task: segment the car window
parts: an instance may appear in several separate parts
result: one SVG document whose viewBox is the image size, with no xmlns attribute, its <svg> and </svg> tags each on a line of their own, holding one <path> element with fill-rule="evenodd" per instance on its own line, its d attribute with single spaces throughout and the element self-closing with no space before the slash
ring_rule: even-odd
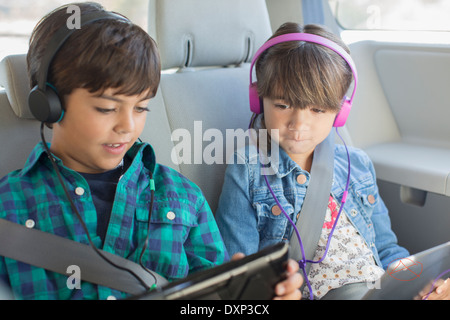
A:
<svg viewBox="0 0 450 320">
<path fill-rule="evenodd" d="M 0 0 L 0 61 L 4 57 L 11 54 L 26 53 L 28 49 L 28 44 L 29 38 L 34 27 L 43 16 L 57 7 L 67 3 L 67 0 L 36 0 L 32 1 L 28 0 Z M 108 10 L 120 12 L 125 15 L 138 25 L 147 30 L 147 22 L 148 0 L 95 0 L 100 3 Z"/>
<path fill-rule="evenodd" d="M 329 4 L 336 19 L 343 29 L 362 30 L 391 30 L 414 31 L 450 31 L 450 21 L 449 17 L 450 7 L 450 1 L 446 0 L 329 0 Z"/>
</svg>

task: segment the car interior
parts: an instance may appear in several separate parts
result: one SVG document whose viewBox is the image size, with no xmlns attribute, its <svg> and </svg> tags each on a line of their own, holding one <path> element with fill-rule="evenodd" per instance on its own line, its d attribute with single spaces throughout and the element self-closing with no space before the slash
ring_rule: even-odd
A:
<svg viewBox="0 0 450 320">
<path fill-rule="evenodd" d="M 197 184 L 202 190 L 213 212 L 216 210 L 225 172 L 227 153 L 235 142 L 232 136 L 225 141 L 222 150 L 213 150 L 221 161 L 207 164 L 201 152 L 214 142 L 215 132 L 225 137 L 230 130 L 247 129 L 251 115 L 248 105 L 248 94 L 250 62 L 255 52 L 284 21 L 324 24 L 340 35 L 342 28 L 333 17 L 328 0 L 226 0 L 174 0 L 168 1 L 150 0 L 148 9 L 149 21 L 148 32 L 157 42 L 160 52 L 163 72 L 157 95 L 149 103 L 150 112 L 141 139 L 152 144 L 158 162 L 175 169 Z M 363 39 L 348 44 L 357 67 L 359 78 L 358 87 L 350 116 L 341 132 L 347 144 L 365 150 L 374 163 L 381 195 L 389 210 L 393 230 L 397 234 L 400 245 L 415 253 L 449 241 L 450 207 L 450 108 L 448 108 L 450 75 L 450 46 L 416 42 Z M 40 123 L 34 119 L 29 110 L 27 100 L 30 89 L 27 75 L 25 54 L 6 56 L 0 64 L 0 176 L 22 167 L 29 153 L 40 139 L 39 130 Z M 181 138 L 174 133 L 184 130 L 191 135 L 191 154 L 181 154 L 177 148 Z M 50 140 L 51 130 L 46 128 L 46 137 Z"/>
</svg>

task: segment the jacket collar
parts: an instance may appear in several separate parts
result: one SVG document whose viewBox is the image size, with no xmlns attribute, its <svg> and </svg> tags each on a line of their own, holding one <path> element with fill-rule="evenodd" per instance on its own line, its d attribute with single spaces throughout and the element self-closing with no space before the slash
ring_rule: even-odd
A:
<svg viewBox="0 0 450 320">
<path fill-rule="evenodd" d="M 273 151 L 271 154 L 270 165 L 270 166 L 272 170 L 277 176 L 278 178 L 282 178 L 286 176 L 296 169 L 300 171 L 302 171 L 302 169 L 296 162 L 292 160 L 286 152 L 282 148 L 277 145 L 278 149 L 278 156 L 274 155 Z"/>
</svg>

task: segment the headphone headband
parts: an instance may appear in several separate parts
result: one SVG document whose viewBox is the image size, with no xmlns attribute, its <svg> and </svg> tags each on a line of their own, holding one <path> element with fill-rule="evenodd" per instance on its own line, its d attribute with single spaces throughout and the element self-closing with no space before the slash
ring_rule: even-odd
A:
<svg viewBox="0 0 450 320">
<path fill-rule="evenodd" d="M 47 46 L 46 52 L 42 59 L 42 61 L 38 70 L 38 78 L 37 80 L 39 89 L 45 89 L 46 85 L 49 68 L 52 61 L 54 57 L 59 50 L 65 42 L 73 33 L 79 29 L 74 28 L 70 30 L 66 25 L 57 30 L 50 40 Z M 124 17 L 119 15 L 112 12 L 104 11 L 99 11 L 97 12 L 81 15 L 80 29 L 84 26 L 99 20 L 112 19 L 120 19 L 126 21 L 130 21 Z"/>
<path fill-rule="evenodd" d="M 35 117 L 37 119 L 43 122 L 53 123 L 59 121 L 62 117 L 63 112 L 60 100 L 53 87 L 47 84 L 47 79 L 50 65 L 55 55 L 70 36 L 79 29 L 70 29 L 65 25 L 58 29 L 50 40 L 43 56 L 39 67 L 37 71 L 37 84 L 30 92 L 28 100 L 30 110 Z M 90 13 L 81 16 L 80 29 L 84 26 L 99 20 L 111 19 L 118 20 L 122 20 L 126 22 L 131 22 L 126 18 L 116 13 L 105 11 L 98 11 Z"/>
<path fill-rule="evenodd" d="M 252 74 L 253 67 L 257 60 L 264 51 L 277 44 L 292 41 L 301 41 L 313 43 L 324 46 L 332 50 L 341 56 L 346 62 L 352 70 L 354 81 L 353 91 L 350 98 L 351 99 L 345 98 L 340 112 L 336 118 L 335 126 L 343 126 L 350 110 L 356 90 L 358 78 L 356 67 L 350 55 L 340 46 L 336 43 L 326 38 L 317 35 L 306 33 L 288 33 L 270 39 L 259 48 L 252 59 L 250 69 L 250 106 L 252 111 L 256 113 L 261 113 L 262 106 L 260 104 L 259 97 L 256 91 L 256 83 L 253 83 Z"/>
</svg>

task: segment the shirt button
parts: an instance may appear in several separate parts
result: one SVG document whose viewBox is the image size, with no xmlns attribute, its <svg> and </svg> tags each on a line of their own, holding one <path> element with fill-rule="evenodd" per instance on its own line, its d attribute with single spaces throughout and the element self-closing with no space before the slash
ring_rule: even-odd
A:
<svg viewBox="0 0 450 320">
<path fill-rule="evenodd" d="M 169 211 L 166 216 L 168 216 L 166 217 L 170 220 L 174 220 L 176 216 L 176 214 L 174 212 L 170 211 Z"/>
<path fill-rule="evenodd" d="M 85 192 L 85 190 L 81 187 L 77 187 L 75 190 L 75 194 L 79 196 L 82 196 Z"/>
<path fill-rule="evenodd" d="M 368 198 L 368 202 L 371 204 L 374 204 L 375 203 L 375 199 L 374 195 L 368 195 L 367 200 Z"/>
<path fill-rule="evenodd" d="M 31 219 L 29 219 L 25 222 L 25 226 L 30 229 L 34 228 L 35 224 L 35 221 Z"/>
<path fill-rule="evenodd" d="M 302 174 L 301 174 L 297 176 L 297 182 L 302 185 L 306 183 L 307 179 L 306 175 Z"/>
<path fill-rule="evenodd" d="M 357 210 L 356 209 L 352 209 L 350 212 L 350 215 L 354 217 L 357 215 Z"/>
<path fill-rule="evenodd" d="M 115 296 L 111 295 L 107 297 L 107 300 L 117 300 L 117 298 Z"/>
<path fill-rule="evenodd" d="M 282 211 L 281 210 L 278 205 L 274 205 L 271 210 L 272 214 L 276 216 L 280 215 Z"/>
</svg>

